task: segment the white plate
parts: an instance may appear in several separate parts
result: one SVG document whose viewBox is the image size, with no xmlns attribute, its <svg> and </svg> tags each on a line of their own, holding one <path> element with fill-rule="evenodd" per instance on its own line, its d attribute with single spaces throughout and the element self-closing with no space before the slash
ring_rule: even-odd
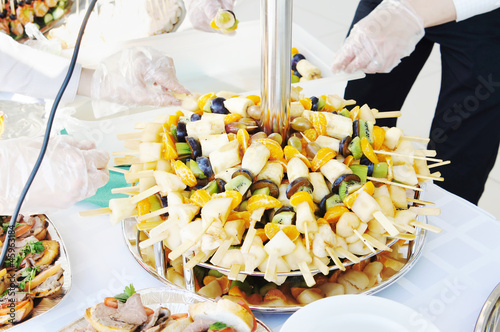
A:
<svg viewBox="0 0 500 332">
<path fill-rule="evenodd" d="M 374 296 L 358 295 L 341 295 L 330 297 L 316 301 L 302 308 L 292 315 L 285 323 L 281 329 L 282 332 L 327 331 L 360 332 L 358 331 L 383 332 L 439 332 L 438 328 L 419 313 L 408 307 L 397 302 L 383 298 Z"/>
</svg>

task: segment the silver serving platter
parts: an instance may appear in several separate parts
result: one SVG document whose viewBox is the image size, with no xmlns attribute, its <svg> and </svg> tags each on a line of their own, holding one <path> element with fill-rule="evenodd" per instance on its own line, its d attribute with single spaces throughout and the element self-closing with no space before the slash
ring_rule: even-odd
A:
<svg viewBox="0 0 500 332">
<path fill-rule="evenodd" d="M 474 332 L 500 332 L 500 282 L 491 293 L 483 306 L 475 326 Z"/>
<path fill-rule="evenodd" d="M 65 296 L 69 293 L 72 283 L 72 277 L 69 259 L 66 248 L 61 236 L 52 222 L 47 216 L 43 216 L 48 223 L 47 230 L 48 234 L 46 239 L 55 240 L 60 243 L 59 256 L 54 263 L 56 264 L 60 264 L 64 271 L 63 276 L 63 284 L 61 290 L 55 294 L 41 299 L 34 299 L 34 307 L 30 316 L 22 322 L 13 325 L 11 324 L 0 326 L 0 331 L 4 331 L 13 327 L 17 327 L 21 325 L 25 322 L 29 321 L 48 312 L 57 306 Z"/>
<path fill-rule="evenodd" d="M 170 281 L 165 277 L 164 270 L 159 269 L 157 270 L 154 262 L 145 262 L 138 250 L 136 222 L 136 218 L 127 218 L 122 223 L 122 230 L 126 244 L 129 250 L 138 263 L 148 272 L 162 282 L 170 287 L 184 289 Z M 389 278 L 362 292 L 362 294 L 374 294 L 389 286 L 395 282 L 410 270 L 416 263 L 421 255 L 427 231 L 417 228 L 416 236 L 414 240 L 409 242 L 408 253 L 408 260 L 401 270 Z M 304 306 L 298 305 L 280 306 L 282 307 L 259 305 L 250 305 L 250 309 L 266 313 L 278 313 L 295 312 Z M 279 276 L 301 275 L 300 272 L 292 272 L 290 273 L 276 273 Z M 427 222 L 427 219 L 423 216 L 419 216 L 420 221 Z M 229 270 L 218 267 L 215 268 L 220 271 L 229 272 Z M 362 259 L 367 259 L 375 254 L 371 254 L 363 257 Z M 258 276 L 263 275 L 263 273 L 253 273 L 252 276 Z M 330 268 L 335 270 L 335 267 Z M 345 265 L 349 265 L 347 262 Z"/>
<path fill-rule="evenodd" d="M 208 301 L 206 299 L 196 294 L 184 290 L 159 287 L 155 287 L 137 291 L 141 296 L 142 304 L 153 309 L 161 306 L 168 308 L 173 314 L 178 313 L 184 313 L 188 312 L 189 305 L 195 303 Z M 83 317 L 58 331 L 61 332 L 68 332 L 73 331 L 78 328 L 82 329 L 88 326 L 87 321 Z M 272 332 L 272 330 L 257 318 L 257 327 L 256 332 Z"/>
</svg>

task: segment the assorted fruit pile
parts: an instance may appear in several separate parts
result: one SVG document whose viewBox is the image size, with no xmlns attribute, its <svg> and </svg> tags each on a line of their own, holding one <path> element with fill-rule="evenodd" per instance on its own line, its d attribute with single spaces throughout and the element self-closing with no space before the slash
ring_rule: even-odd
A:
<svg viewBox="0 0 500 332">
<path fill-rule="evenodd" d="M 26 0 L 24 1 L 0 0 L 0 32 L 3 32 L 18 40 L 20 39 L 27 38 L 24 27 L 29 23 L 33 23 L 37 25 L 39 29 L 43 29 L 46 26 L 60 19 L 72 5 L 72 0 Z"/>
<path fill-rule="evenodd" d="M 0 290 L 1 294 L 0 301 L 0 325 L 19 323 L 29 317 L 38 304 L 45 298 L 57 295 L 63 286 L 64 271 L 57 261 L 60 251 L 60 245 L 58 241 L 52 240 L 47 230 L 48 223 L 44 215 L 34 215 L 26 218 L 20 215 L 15 225 L 15 241 L 9 245 L 6 261 L 0 273 Z M 3 243 L 8 229 L 10 217 L 0 217 L 3 228 L 0 236 Z"/>
<path fill-rule="evenodd" d="M 261 118 L 260 98 L 254 95 L 240 96 L 225 92 L 200 96 L 190 109 L 159 117 L 152 122 L 137 123 L 136 128 L 143 130 L 119 136 L 130 150 L 116 152 L 115 164 L 132 164 L 125 176 L 127 181 L 137 185 L 115 190 L 131 196 L 110 201 L 111 220 L 115 223 L 135 215 L 141 235 L 139 246 L 144 257 L 151 257 L 154 243 L 163 242 L 168 260 L 167 278 L 179 285 L 183 285 L 182 255 L 190 258 L 187 267 L 191 268 L 202 262 L 211 263 L 214 270 L 223 271 L 227 276 L 197 273 L 199 292 L 211 298 L 222 294 L 253 296 L 252 303 L 266 303 L 267 290 L 276 295 L 278 285 L 286 303 L 306 303 L 311 296 L 301 299 L 297 288 L 312 287 L 316 298 L 335 293 L 361 291 L 380 281 L 383 275 L 388 275 L 406 261 L 401 252 L 387 247 L 399 239 L 403 241 L 415 239 L 416 226 L 439 231 L 416 220 L 418 214 L 430 213 L 431 208 L 416 208 L 411 206 L 415 191 L 421 191 L 419 183 L 430 179 L 439 180 L 439 174 L 430 174 L 427 160 L 440 161 L 426 156 L 430 151 L 414 149 L 410 138 L 397 128 L 383 128 L 375 125 L 379 112 L 365 105 L 361 107 L 334 95 L 305 98 L 296 86 L 291 95 L 291 135 L 287 140 L 276 133 L 267 135 L 260 130 L 257 120 Z M 295 272 L 304 279 L 284 286 L 288 276 L 278 273 Z M 246 274 L 259 274 L 265 278 L 257 283 L 245 280 Z M 362 260 L 381 251 L 386 252 L 368 264 Z"/>
</svg>

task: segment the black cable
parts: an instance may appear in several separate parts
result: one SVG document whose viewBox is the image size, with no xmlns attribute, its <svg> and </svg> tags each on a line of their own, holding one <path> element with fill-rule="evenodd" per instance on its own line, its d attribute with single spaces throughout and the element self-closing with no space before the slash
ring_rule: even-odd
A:
<svg viewBox="0 0 500 332">
<path fill-rule="evenodd" d="M 67 74 L 55 99 L 48 119 L 41 150 L 31 173 L 24 187 L 8 226 L 4 244 L 3 245 L 0 257 L 0 267 L 3 266 L 9 246 L 9 242 L 15 240 L 15 224 L 22 205 L 29 189 L 40 167 L 47 149 L 50 137 L 52 127 L 56 111 L 62 97 L 70 80 L 74 70 L 84 31 L 89 18 L 96 4 L 97 0 L 92 0 L 84 18 L 77 38 L 73 53 L 68 70 Z"/>
</svg>

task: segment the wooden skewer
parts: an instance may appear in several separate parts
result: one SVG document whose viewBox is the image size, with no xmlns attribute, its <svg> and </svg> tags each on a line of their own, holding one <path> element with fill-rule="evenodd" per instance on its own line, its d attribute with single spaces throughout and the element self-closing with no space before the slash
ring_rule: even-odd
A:
<svg viewBox="0 0 500 332">
<path fill-rule="evenodd" d="M 123 143 L 124 148 L 132 150 L 138 150 L 141 143 L 141 141 L 139 140 L 125 140 Z"/>
<path fill-rule="evenodd" d="M 152 170 L 143 170 L 145 171 L 131 172 L 125 174 L 125 179 L 128 181 L 136 180 L 142 178 L 153 177 L 154 175 L 154 171 Z"/>
<path fill-rule="evenodd" d="M 239 273 L 242 267 L 241 264 L 233 264 L 232 266 L 231 264 L 230 274 L 229 272 L 228 279 L 231 280 L 237 280 L 239 275 Z"/>
<path fill-rule="evenodd" d="M 173 260 L 179 257 L 197 242 L 201 237 L 208 229 L 216 219 L 212 219 L 212 220 L 208 222 L 201 232 L 195 239 L 184 242 L 178 247 L 171 251 L 168 256 L 169 259 Z"/>
<path fill-rule="evenodd" d="M 402 115 L 401 111 L 386 111 L 382 112 L 378 112 L 374 115 L 376 119 L 389 118 L 399 117 Z"/>
<path fill-rule="evenodd" d="M 304 261 L 298 263 L 298 266 L 305 280 L 308 287 L 311 287 L 315 285 L 316 283 L 310 270 L 306 262 Z"/>
<path fill-rule="evenodd" d="M 392 249 L 372 236 L 368 234 L 364 233 L 362 236 L 373 244 L 374 247 L 382 250 L 392 252 Z"/>
<path fill-rule="evenodd" d="M 365 238 L 355 229 L 353 229 L 353 231 L 358 238 L 367 246 L 372 253 L 376 253 L 376 251 L 370 242 Z"/>
<path fill-rule="evenodd" d="M 144 132 L 138 131 L 134 131 L 136 132 L 130 132 L 117 134 L 117 139 L 120 140 L 139 139 L 142 137 L 143 133 Z"/>
<path fill-rule="evenodd" d="M 127 172 L 129 171 L 118 167 L 108 166 L 108 170 L 111 171 L 118 173 L 125 174 L 129 173 Z"/>
<path fill-rule="evenodd" d="M 140 201 L 159 192 L 160 191 L 160 187 L 157 185 L 154 186 L 146 190 L 135 196 L 134 196 L 130 199 L 131 203 L 132 204 L 136 204 Z"/>
<path fill-rule="evenodd" d="M 300 133 L 305 140 L 309 143 L 312 142 L 303 134 L 305 133 L 301 132 Z"/>
<path fill-rule="evenodd" d="M 377 220 L 388 233 L 393 236 L 399 233 L 393 222 L 392 222 L 380 211 L 375 211 L 372 216 Z"/>
<path fill-rule="evenodd" d="M 434 206 L 435 204 L 436 203 L 422 200 L 420 200 L 412 198 L 407 198 L 408 203 L 409 202 L 425 205 L 430 205 Z"/>
<path fill-rule="evenodd" d="M 445 161 L 443 161 L 436 163 L 428 165 L 429 170 L 431 168 L 447 165 L 451 163 L 451 161 L 449 160 Z"/>
<path fill-rule="evenodd" d="M 424 143 L 428 143 L 430 140 L 431 139 L 417 136 L 409 136 L 403 135 L 401 138 L 401 139 L 410 141 Z"/>
<path fill-rule="evenodd" d="M 111 189 L 111 193 L 114 194 L 132 194 L 135 192 L 139 193 L 139 186 L 128 186 L 130 187 L 125 187 L 115 188 Z"/>
<path fill-rule="evenodd" d="M 423 189 L 421 188 L 411 186 L 402 184 L 396 182 L 388 181 L 387 179 L 371 177 L 367 177 L 367 179 L 372 181 L 386 184 L 393 185 L 417 191 L 423 191 Z"/>
<path fill-rule="evenodd" d="M 112 156 L 129 156 L 138 155 L 139 153 L 139 151 L 137 150 L 126 150 L 124 151 L 114 151 L 112 152 Z"/>
<path fill-rule="evenodd" d="M 416 221 L 418 220 L 412 220 L 414 221 L 410 221 L 410 225 L 424 229 L 435 233 L 439 233 L 443 230 L 442 229 L 436 226 L 427 224 L 422 222 Z"/>
<path fill-rule="evenodd" d="M 125 157 L 115 157 L 114 162 L 115 160 L 115 165 L 119 166 L 122 165 L 128 165 L 135 164 L 140 162 L 140 158 L 136 157 L 129 156 Z"/>
<path fill-rule="evenodd" d="M 429 175 L 429 176 L 418 174 L 416 174 L 416 177 L 419 179 L 431 180 L 438 181 L 444 181 L 444 178 L 442 177 L 436 177 Z"/>
<path fill-rule="evenodd" d="M 327 265 L 317 257 L 314 257 L 313 260 L 313 262 L 317 269 L 321 271 L 322 274 L 327 275 L 329 274 L 329 269 Z"/>
<path fill-rule="evenodd" d="M 437 154 L 436 150 L 432 150 L 418 149 L 420 150 L 415 150 L 415 152 L 420 153 L 421 153 L 425 156 L 431 157 L 435 157 Z"/>
<path fill-rule="evenodd" d="M 380 154 L 396 156 L 410 158 L 423 160 L 439 162 L 442 162 L 443 160 L 424 156 L 412 155 L 408 155 L 395 152 L 380 150 L 374 150 L 375 153 Z"/>
<path fill-rule="evenodd" d="M 346 269 L 342 262 L 340 260 L 338 256 L 335 252 L 334 249 L 327 244 L 325 242 L 325 249 L 334 262 L 341 271 L 345 271 Z"/>
<path fill-rule="evenodd" d="M 276 254 L 271 254 L 273 255 L 269 255 L 268 260 L 266 266 L 265 274 L 264 276 L 265 280 L 272 282 L 277 280 L 276 269 L 276 268 L 278 257 Z"/>
<path fill-rule="evenodd" d="M 244 254 L 248 253 L 251 246 L 256 233 L 255 225 L 257 221 L 261 219 L 265 211 L 265 208 L 260 208 L 253 211 L 251 216 L 250 217 L 250 226 L 248 230 L 243 243 L 240 250 Z"/>
<path fill-rule="evenodd" d="M 335 250 L 336 251 L 340 254 L 344 255 L 347 259 L 356 264 L 357 263 L 358 263 L 361 261 L 359 257 L 356 256 L 344 248 L 340 246 L 338 247 L 336 247 Z"/>
<path fill-rule="evenodd" d="M 134 129 L 143 129 L 147 126 L 148 122 L 138 122 L 134 125 Z"/>
<path fill-rule="evenodd" d="M 188 261 L 185 266 L 186 269 L 191 269 L 203 260 L 206 256 L 206 254 L 202 251 L 200 251 Z"/>
<path fill-rule="evenodd" d="M 92 217 L 102 215 L 111 214 L 112 210 L 108 207 L 103 207 L 105 208 L 92 209 L 94 210 L 81 211 L 78 213 L 80 217 Z"/>
<path fill-rule="evenodd" d="M 308 228 L 308 223 L 306 222 L 304 222 L 304 229 L 305 243 L 306 248 L 307 252 L 310 252 L 310 244 Z"/>
<path fill-rule="evenodd" d="M 217 266 L 221 263 L 220 262 L 232 244 L 234 239 L 233 237 L 229 237 L 224 240 L 215 253 L 212 257 L 211 259 L 211 263 Z"/>
<path fill-rule="evenodd" d="M 159 216 L 168 212 L 169 211 L 169 207 L 165 207 L 149 213 L 141 216 L 136 219 L 140 222 L 145 221 L 151 218 Z"/>
<path fill-rule="evenodd" d="M 145 222 L 138 222 L 136 227 L 137 227 L 138 230 L 146 230 L 150 231 L 152 229 L 158 226 L 164 222 L 163 220 L 157 220 L 159 221 Z"/>
<path fill-rule="evenodd" d="M 441 173 L 438 171 L 435 172 L 430 174 L 433 176 L 437 177 L 441 177 Z"/>
<path fill-rule="evenodd" d="M 407 240 L 411 241 L 415 239 L 416 237 L 416 235 L 414 234 L 401 234 L 400 232 L 400 234 L 393 236 L 389 236 L 389 237 L 403 240 Z"/>
<path fill-rule="evenodd" d="M 436 216 L 440 215 L 441 212 L 440 208 L 422 207 L 410 207 L 409 210 L 417 214 L 417 215 L 421 215 Z"/>
<path fill-rule="evenodd" d="M 406 232 L 413 234 L 417 231 L 416 230 L 415 228 L 408 225 L 403 224 L 395 223 L 396 228 L 398 228 Z"/>
</svg>

